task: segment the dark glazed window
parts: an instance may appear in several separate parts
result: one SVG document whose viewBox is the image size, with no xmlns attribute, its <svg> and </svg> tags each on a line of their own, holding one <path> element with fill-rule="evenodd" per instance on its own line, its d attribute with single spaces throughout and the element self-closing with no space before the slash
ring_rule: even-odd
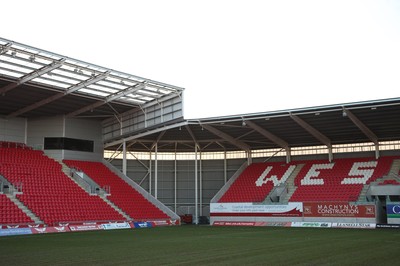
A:
<svg viewBox="0 0 400 266">
<path fill-rule="evenodd" d="M 93 152 L 94 150 L 94 141 L 89 140 L 73 139 L 71 138 L 55 137 L 44 138 L 44 149 L 47 150 L 71 150 L 76 151 Z"/>
</svg>

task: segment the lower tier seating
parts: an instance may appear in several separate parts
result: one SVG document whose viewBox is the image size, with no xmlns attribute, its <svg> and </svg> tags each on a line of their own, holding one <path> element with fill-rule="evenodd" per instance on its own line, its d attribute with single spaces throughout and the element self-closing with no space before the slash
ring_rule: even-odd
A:
<svg viewBox="0 0 400 266">
<path fill-rule="evenodd" d="M 108 186 L 110 187 L 111 195 L 107 198 L 120 208 L 132 218 L 135 220 L 167 219 L 170 217 L 162 211 L 148 200 L 144 196 L 115 174 L 103 164 L 99 162 L 94 162 L 70 160 L 64 160 L 64 163 L 71 167 L 81 170 L 99 185 L 102 187 Z"/>
<path fill-rule="evenodd" d="M 6 195 L 2 194 L 0 194 L 0 224 L 21 224 L 34 223 L 34 221 L 29 217 L 9 199 Z"/>
<path fill-rule="evenodd" d="M 16 197 L 41 220 L 48 225 L 64 222 L 101 221 L 118 221 L 125 220 L 123 216 L 97 196 L 91 196 L 63 173 L 60 164 L 44 155 L 42 151 L 18 148 L 0 148 L 0 172 L 7 180 L 13 184 L 22 184 L 22 188 L 23 194 Z"/>
</svg>

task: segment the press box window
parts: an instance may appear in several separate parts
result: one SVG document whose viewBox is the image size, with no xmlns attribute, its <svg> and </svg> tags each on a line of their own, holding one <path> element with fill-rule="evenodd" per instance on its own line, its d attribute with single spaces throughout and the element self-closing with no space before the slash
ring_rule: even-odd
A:
<svg viewBox="0 0 400 266">
<path fill-rule="evenodd" d="M 47 150 L 71 150 L 75 151 L 92 152 L 94 151 L 94 141 L 69 138 L 58 137 L 50 137 L 44 139 L 44 149 Z"/>
</svg>

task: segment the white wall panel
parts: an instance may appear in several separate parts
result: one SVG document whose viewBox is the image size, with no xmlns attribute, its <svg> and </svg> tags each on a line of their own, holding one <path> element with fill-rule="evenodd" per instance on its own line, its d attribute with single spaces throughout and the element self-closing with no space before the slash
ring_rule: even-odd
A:
<svg viewBox="0 0 400 266">
<path fill-rule="evenodd" d="M 26 119 L 22 118 L 9 118 L 11 119 L 0 118 L 0 141 L 7 141 L 14 142 L 25 143 L 25 135 L 26 131 L 25 129 L 26 123 Z"/>
</svg>

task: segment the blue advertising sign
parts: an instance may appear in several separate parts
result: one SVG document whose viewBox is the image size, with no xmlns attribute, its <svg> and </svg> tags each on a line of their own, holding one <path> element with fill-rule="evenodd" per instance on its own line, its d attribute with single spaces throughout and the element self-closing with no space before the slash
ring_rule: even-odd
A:
<svg viewBox="0 0 400 266">
<path fill-rule="evenodd" d="M 148 222 L 135 222 L 133 223 L 135 228 L 148 228 L 152 227 L 152 223 Z"/>
<path fill-rule="evenodd" d="M 400 218 L 400 202 L 395 202 L 397 203 L 388 203 L 386 207 L 387 213 L 387 217 L 390 218 Z"/>
<path fill-rule="evenodd" d="M 8 236 L 19 235 L 23 235 L 32 234 L 31 228 L 13 228 L 9 229 L 0 229 L 0 236 Z"/>
</svg>

